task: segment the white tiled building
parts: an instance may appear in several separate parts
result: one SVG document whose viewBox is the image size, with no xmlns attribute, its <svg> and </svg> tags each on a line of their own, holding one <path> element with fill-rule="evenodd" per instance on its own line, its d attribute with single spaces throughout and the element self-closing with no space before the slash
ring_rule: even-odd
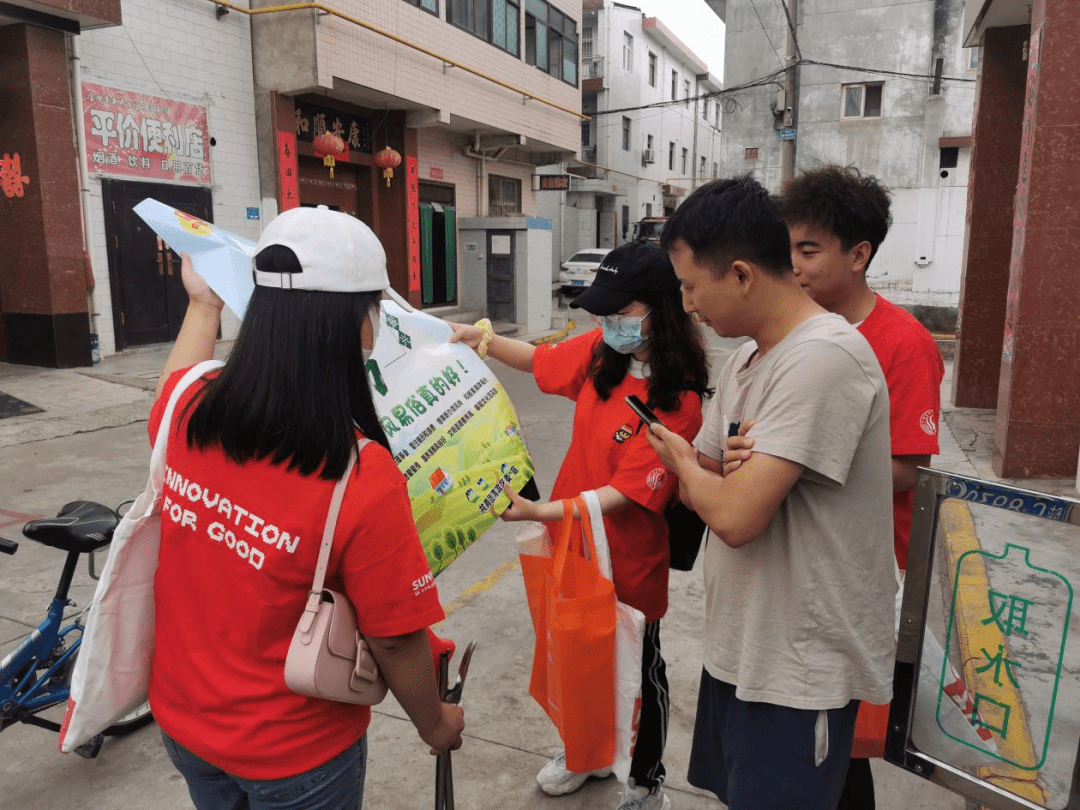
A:
<svg viewBox="0 0 1080 810">
<path fill-rule="evenodd" d="M 639 9 L 609 0 L 586 0 L 582 28 L 582 110 L 592 119 L 581 125 L 581 159 L 568 165 L 575 174 L 568 192 L 538 192 L 548 195 L 544 203 L 562 228 L 562 257 L 555 256 L 556 265 L 577 250 L 594 247 L 611 248 L 633 237 L 633 224 L 645 217 L 664 217 L 699 183 L 718 176 L 721 168 L 720 145 L 720 116 L 717 99 L 709 96 L 722 89 L 719 80 L 709 72 L 709 67 L 655 17 L 646 17 Z"/>
<path fill-rule="evenodd" d="M 532 180 L 536 167 L 573 158 L 580 139 L 580 0 L 333 0 L 300 10 L 265 0 L 16 0 L 0 7 L 0 61 L 9 95 L 0 123 L 5 211 L 0 234 L 11 249 L 0 255 L 0 360 L 65 367 L 89 364 L 94 346 L 103 354 L 175 338 L 186 306 L 178 258 L 131 210 L 147 196 L 252 239 L 277 212 L 298 205 L 328 205 L 369 222 L 386 247 L 391 283 L 416 306 L 485 313 L 535 331 L 551 325 L 552 222 L 537 214 Z M 227 316 L 222 336 L 232 337 L 239 324 Z"/>
<path fill-rule="evenodd" d="M 213 221 L 230 231 L 255 239 L 260 233 L 260 199 L 249 21 L 242 13 L 218 16 L 208 0 L 122 0 L 123 25 L 90 30 L 73 39 L 79 58 L 84 123 L 79 129 L 87 175 L 83 196 L 89 227 L 88 239 L 94 278 L 91 319 L 103 354 L 136 345 L 168 341 L 178 331 L 186 296 L 180 283 L 178 259 L 161 245 L 129 208 L 147 196 Z M 182 160 L 201 148 L 203 174 L 158 170 L 169 144 L 155 141 L 146 127 L 184 123 L 192 112 L 206 119 L 201 146 L 189 142 L 171 155 Z M 235 333 L 238 322 L 227 312 L 222 332 L 227 337 Z M 119 149 L 124 146 L 142 164 L 132 167 Z M 139 134 L 125 143 L 120 139 L 125 125 Z"/>
<path fill-rule="evenodd" d="M 252 17 L 257 108 L 262 158 L 262 197 L 289 205 L 281 139 L 298 138 L 299 204 L 329 204 L 368 220 L 387 248 L 391 283 L 415 305 L 480 311 L 537 330 L 550 325 L 550 289 L 547 274 L 552 224 L 537 214 L 531 178 L 537 166 L 567 159 L 575 153 L 580 135 L 579 57 L 580 3 L 564 0 L 375 0 L 337 0 L 333 15 L 302 9 Z M 337 160 L 334 179 L 315 153 L 313 135 L 336 126 L 351 140 L 348 160 Z M 403 158 L 388 185 L 372 156 L 388 145 Z"/>
</svg>

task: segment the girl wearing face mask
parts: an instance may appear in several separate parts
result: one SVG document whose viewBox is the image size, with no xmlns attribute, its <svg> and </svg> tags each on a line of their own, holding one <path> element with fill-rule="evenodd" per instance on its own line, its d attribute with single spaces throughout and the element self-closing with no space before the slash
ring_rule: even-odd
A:
<svg viewBox="0 0 1080 810">
<path fill-rule="evenodd" d="M 692 441 L 701 425 L 701 398 L 709 393 L 706 354 L 700 332 L 682 308 L 679 282 L 665 251 L 646 241 L 624 245 L 608 253 L 592 284 L 570 305 L 589 312 L 598 328 L 558 344 L 540 347 L 488 333 L 480 327 L 455 325 L 454 338 L 521 371 L 532 372 L 541 391 L 568 397 L 576 402 L 571 443 L 548 503 L 532 503 L 510 492 L 512 506 L 502 515 L 505 520 L 561 521 L 561 500 L 591 489 L 598 492 L 611 551 L 615 588 L 619 600 L 642 611 L 647 621 L 643 652 L 642 705 L 639 734 L 632 762 L 630 783 L 626 787 L 618 810 L 666 810 L 671 804 L 663 789 L 665 771 L 662 760 L 668 718 L 668 687 L 659 639 L 659 624 L 668 607 L 669 533 L 662 513 L 677 491 L 677 481 L 648 444 L 638 419 L 623 398 L 635 393 L 653 409 L 668 428 Z M 562 752 L 542 769 L 536 779 L 542 791 L 557 796 L 575 791 L 591 776 L 604 777 L 610 772 L 575 773 L 567 770 Z"/>
</svg>

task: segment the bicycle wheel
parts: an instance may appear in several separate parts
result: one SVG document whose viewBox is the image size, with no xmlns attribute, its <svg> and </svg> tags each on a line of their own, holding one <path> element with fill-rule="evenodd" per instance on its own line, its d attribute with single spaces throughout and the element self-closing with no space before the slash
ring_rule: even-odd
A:
<svg viewBox="0 0 1080 810">
<path fill-rule="evenodd" d="M 144 702 L 141 706 L 121 718 L 115 723 L 105 729 L 101 733 L 106 736 L 121 736 L 132 732 L 147 725 L 153 721 L 153 716 L 148 702 Z M 81 649 L 76 649 L 61 673 L 57 674 L 56 678 L 61 679 L 70 687 L 70 679 L 76 660 Z"/>
<path fill-rule="evenodd" d="M 106 736 L 121 736 L 132 732 L 147 725 L 153 721 L 153 716 L 148 702 L 143 704 L 127 715 L 121 718 L 102 732 Z"/>
</svg>

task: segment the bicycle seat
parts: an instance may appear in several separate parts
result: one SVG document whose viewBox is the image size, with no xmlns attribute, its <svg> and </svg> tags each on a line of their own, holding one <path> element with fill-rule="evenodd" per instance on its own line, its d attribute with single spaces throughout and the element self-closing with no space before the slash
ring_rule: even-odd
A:
<svg viewBox="0 0 1080 810">
<path fill-rule="evenodd" d="M 119 522 L 119 518 L 113 510 L 98 503 L 83 501 L 75 501 L 65 505 L 56 517 L 31 521 L 23 527 L 23 535 L 42 544 L 71 552 L 88 553 L 108 544 L 111 540 L 113 531 Z"/>
</svg>

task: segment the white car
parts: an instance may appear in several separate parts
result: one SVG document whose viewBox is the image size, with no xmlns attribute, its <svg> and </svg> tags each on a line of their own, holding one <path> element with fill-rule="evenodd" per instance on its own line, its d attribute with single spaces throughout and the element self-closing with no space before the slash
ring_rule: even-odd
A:
<svg viewBox="0 0 1080 810">
<path fill-rule="evenodd" d="M 597 270 L 610 251 L 606 249 L 585 249 L 577 252 L 564 262 L 558 277 L 564 291 L 584 288 L 591 285 Z"/>
</svg>

